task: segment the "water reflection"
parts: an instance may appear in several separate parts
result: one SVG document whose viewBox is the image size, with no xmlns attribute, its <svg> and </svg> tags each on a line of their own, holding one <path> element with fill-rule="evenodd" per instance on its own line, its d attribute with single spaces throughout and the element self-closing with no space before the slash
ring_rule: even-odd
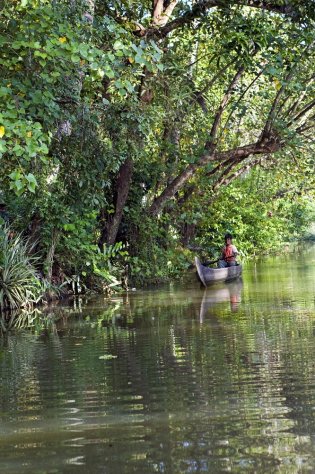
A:
<svg viewBox="0 0 315 474">
<path fill-rule="evenodd" d="M 295 473 L 315 471 L 315 339 L 315 268 L 307 264 L 301 272 L 302 258 L 290 261 L 272 259 L 263 264 L 250 265 L 244 269 L 243 282 L 233 282 L 201 291 L 195 281 L 180 285 L 117 297 L 111 304 L 100 298 L 72 309 L 72 317 L 67 317 L 70 308 L 65 308 L 64 317 L 59 317 L 54 325 L 37 331 L 24 331 L 9 334 L 0 340 L 0 471 L 6 474 L 44 472 L 67 473 L 173 473 L 210 472 Z"/>
<path fill-rule="evenodd" d="M 200 322 L 203 322 L 206 315 L 208 311 L 215 308 L 218 303 L 227 302 L 227 300 L 230 304 L 230 308 L 232 312 L 236 312 L 238 310 L 239 304 L 241 301 L 241 293 L 243 285 L 243 281 L 239 278 L 237 281 L 226 283 L 219 285 L 214 286 L 206 289 L 203 294 L 200 307 Z"/>
</svg>

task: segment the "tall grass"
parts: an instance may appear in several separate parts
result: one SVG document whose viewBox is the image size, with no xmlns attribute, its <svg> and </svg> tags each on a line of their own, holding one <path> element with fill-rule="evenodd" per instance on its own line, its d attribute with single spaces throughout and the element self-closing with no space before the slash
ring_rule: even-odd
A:
<svg viewBox="0 0 315 474">
<path fill-rule="evenodd" d="M 0 229 L 0 313 L 8 310 L 12 310 L 24 307 L 31 307 L 34 303 L 39 301 L 43 294 L 43 288 L 35 268 L 36 258 L 30 254 L 30 248 L 27 241 L 19 234 L 12 236 L 10 229 L 6 227 Z"/>
</svg>

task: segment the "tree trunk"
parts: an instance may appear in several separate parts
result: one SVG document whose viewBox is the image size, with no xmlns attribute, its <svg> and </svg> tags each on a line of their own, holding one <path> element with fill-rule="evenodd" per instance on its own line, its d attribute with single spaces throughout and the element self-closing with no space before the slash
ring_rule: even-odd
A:
<svg viewBox="0 0 315 474">
<path fill-rule="evenodd" d="M 190 177 L 192 177 L 197 167 L 196 165 L 188 165 L 186 169 L 170 183 L 160 195 L 153 202 L 148 212 L 152 215 L 157 215 L 162 209 L 167 201 L 173 197 L 178 190 L 182 188 L 183 185 L 187 182 Z"/>
<path fill-rule="evenodd" d="M 181 226 L 180 233 L 181 234 L 180 241 L 183 246 L 187 247 L 191 241 L 194 237 L 196 232 L 196 224 L 191 224 L 185 223 Z"/>
<path fill-rule="evenodd" d="M 133 162 L 129 157 L 121 166 L 117 177 L 115 190 L 114 203 L 115 210 L 113 214 L 108 217 L 106 222 L 103 228 L 101 236 L 99 242 L 99 246 L 102 250 L 104 244 L 111 245 L 115 243 L 117 235 L 123 214 L 123 210 L 128 197 L 131 181 L 133 170 Z"/>
<path fill-rule="evenodd" d="M 35 211 L 31 218 L 29 225 L 26 232 L 26 235 L 30 249 L 30 251 L 32 254 L 36 253 L 40 244 L 40 243 L 42 220 L 38 212 L 39 211 Z"/>
<path fill-rule="evenodd" d="M 51 284 L 52 280 L 52 272 L 54 260 L 55 251 L 60 235 L 58 230 L 54 229 L 53 228 L 51 239 L 51 245 L 48 252 L 46 259 L 45 265 L 46 269 L 46 277 L 47 279 Z"/>
</svg>

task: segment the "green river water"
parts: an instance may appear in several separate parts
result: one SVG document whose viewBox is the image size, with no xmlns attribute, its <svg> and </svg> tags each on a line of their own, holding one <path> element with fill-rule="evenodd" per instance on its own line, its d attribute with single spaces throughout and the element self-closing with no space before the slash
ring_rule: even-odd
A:
<svg viewBox="0 0 315 474">
<path fill-rule="evenodd" d="M 203 290 L 191 272 L 183 282 L 116 297 L 110 304 L 101 297 L 65 306 L 59 305 L 52 311 L 59 315 L 60 320 L 44 331 L 24 330 L 12 332 L 0 339 L 0 473 L 96 473 L 112 474 L 135 473 L 292 473 L 315 472 L 315 246 L 285 256 L 270 258 L 244 265 L 243 280 Z"/>
</svg>

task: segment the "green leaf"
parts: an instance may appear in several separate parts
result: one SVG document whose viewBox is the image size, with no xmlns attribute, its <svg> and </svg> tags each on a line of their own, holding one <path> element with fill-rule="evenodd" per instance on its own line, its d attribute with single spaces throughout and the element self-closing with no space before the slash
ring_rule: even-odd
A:
<svg viewBox="0 0 315 474">
<path fill-rule="evenodd" d="M 35 183 L 31 182 L 30 181 L 27 185 L 27 188 L 30 192 L 35 193 L 36 186 Z"/>
<path fill-rule="evenodd" d="M 33 183 L 36 187 L 37 186 L 37 182 L 35 176 L 33 174 L 29 173 L 29 174 L 25 176 L 25 177 L 29 183 Z"/>
<path fill-rule="evenodd" d="M 70 223 L 68 224 L 64 224 L 63 226 L 64 230 L 69 231 L 74 231 L 76 228 L 74 224 Z"/>
<path fill-rule="evenodd" d="M 119 50 L 124 48 L 124 47 L 123 43 L 119 40 L 116 40 L 114 43 L 113 47 L 115 50 Z"/>
<path fill-rule="evenodd" d="M 135 57 L 135 62 L 139 63 L 140 64 L 144 64 L 145 60 L 138 52 Z"/>
<path fill-rule="evenodd" d="M 9 174 L 9 176 L 11 179 L 11 180 L 15 181 L 20 179 L 21 177 L 21 173 L 18 171 L 17 170 L 13 171 L 13 172 Z"/>
</svg>

